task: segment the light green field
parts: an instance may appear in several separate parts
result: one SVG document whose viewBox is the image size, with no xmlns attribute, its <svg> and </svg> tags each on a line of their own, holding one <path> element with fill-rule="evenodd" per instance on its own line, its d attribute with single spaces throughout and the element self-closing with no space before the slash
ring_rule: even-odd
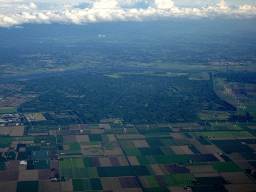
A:
<svg viewBox="0 0 256 192">
<path fill-rule="evenodd" d="M 84 168 L 84 163 L 82 158 L 71 158 L 69 159 L 65 159 L 62 161 L 60 161 L 60 167 L 61 169 L 65 169 L 80 168 Z"/>
<path fill-rule="evenodd" d="M 212 131 L 210 132 L 201 132 L 200 134 L 203 136 L 212 136 L 217 138 L 228 137 L 255 137 L 252 134 L 247 131 L 215 131 L 217 132 Z"/>
<path fill-rule="evenodd" d="M 98 141 L 94 141 L 90 142 L 80 142 L 80 145 L 100 145 L 100 142 Z"/>
<path fill-rule="evenodd" d="M 0 114 L 16 113 L 17 113 L 17 108 L 15 107 L 2 107 L 4 108 L 0 108 Z"/>
</svg>

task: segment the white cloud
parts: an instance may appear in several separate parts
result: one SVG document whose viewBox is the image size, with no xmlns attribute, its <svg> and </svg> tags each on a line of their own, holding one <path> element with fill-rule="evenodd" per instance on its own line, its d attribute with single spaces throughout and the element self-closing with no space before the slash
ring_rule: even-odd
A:
<svg viewBox="0 0 256 192">
<path fill-rule="evenodd" d="M 93 9 L 113 9 L 117 7 L 118 3 L 116 0 L 99 0 L 93 3 Z"/>
<path fill-rule="evenodd" d="M 170 0 L 155 0 L 155 3 L 158 9 L 169 9 L 174 7 L 174 3 Z"/>
<path fill-rule="evenodd" d="M 38 7 L 33 3 L 30 3 L 30 8 L 35 9 Z"/>
<path fill-rule="evenodd" d="M 96 0 L 88 2 L 91 6 L 85 9 L 73 8 L 72 4 L 63 4 L 59 6 L 54 6 L 54 10 L 46 10 L 36 9 L 39 7 L 34 3 L 25 2 L 18 0 L 12 0 L 6 1 L 0 0 L 0 26 L 4 27 L 8 27 L 25 23 L 50 23 L 54 22 L 69 23 L 81 24 L 95 22 L 118 21 L 143 21 L 173 18 L 197 18 L 208 17 L 212 18 L 222 16 L 229 18 L 233 17 L 236 18 L 250 18 L 256 16 L 256 6 L 250 5 L 242 5 L 234 7 L 229 7 L 224 0 L 220 0 L 217 4 L 198 7 L 178 7 L 170 0 L 156 0 L 146 1 L 148 8 L 142 9 L 137 9 L 132 7 L 128 8 L 123 8 L 124 0 Z M 128 4 L 132 5 L 138 2 L 142 2 L 142 0 L 127 0 Z"/>
<path fill-rule="evenodd" d="M 229 9 L 229 8 L 224 0 L 220 0 L 220 2 L 216 5 L 218 5 L 220 9 L 226 10 Z"/>
</svg>

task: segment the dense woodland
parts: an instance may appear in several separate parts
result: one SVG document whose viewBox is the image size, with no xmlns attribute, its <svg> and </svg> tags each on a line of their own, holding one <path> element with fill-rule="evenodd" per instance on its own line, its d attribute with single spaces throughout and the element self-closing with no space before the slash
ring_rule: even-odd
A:
<svg viewBox="0 0 256 192">
<path fill-rule="evenodd" d="M 20 82 L 26 85 L 23 92 L 40 94 L 41 95 L 19 107 L 20 112 L 45 112 L 45 118 L 51 122 L 51 117 L 48 112 L 55 111 L 53 112 L 69 111 L 70 114 L 76 114 L 83 121 L 87 123 L 98 123 L 101 119 L 108 118 L 121 118 L 127 123 L 145 123 L 178 122 L 193 122 L 197 120 L 197 116 L 198 110 L 206 109 L 211 110 L 236 110 L 231 105 L 221 100 L 214 92 L 211 80 L 189 80 L 189 74 L 183 73 L 175 73 L 171 76 L 166 75 L 166 72 L 157 72 L 149 74 L 140 74 L 133 71 L 129 73 L 122 73 L 119 71 L 110 71 L 112 70 L 92 73 L 78 73 L 66 75 Z M 79 121 L 73 119 L 68 122 L 62 119 L 64 124 L 74 121 Z M 113 76 L 114 72 L 118 72 L 122 75 Z"/>
</svg>

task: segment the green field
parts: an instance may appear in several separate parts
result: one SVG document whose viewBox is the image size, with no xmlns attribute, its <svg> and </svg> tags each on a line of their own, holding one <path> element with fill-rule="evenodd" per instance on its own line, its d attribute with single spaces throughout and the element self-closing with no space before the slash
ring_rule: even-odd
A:
<svg viewBox="0 0 256 192">
<path fill-rule="evenodd" d="M 0 114 L 6 114 L 13 113 L 17 113 L 17 108 L 15 107 L 2 107 L 4 108 L 0 108 Z"/>
<path fill-rule="evenodd" d="M 218 131 L 214 132 L 213 131 L 209 132 L 201 132 L 200 134 L 203 136 L 208 137 L 206 136 L 211 136 L 219 138 L 224 137 L 255 137 L 252 134 L 247 131 Z"/>
</svg>

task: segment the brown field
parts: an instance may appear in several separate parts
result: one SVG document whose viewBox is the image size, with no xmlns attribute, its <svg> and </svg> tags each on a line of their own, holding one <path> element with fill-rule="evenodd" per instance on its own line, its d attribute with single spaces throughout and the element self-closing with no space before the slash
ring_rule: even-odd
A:
<svg viewBox="0 0 256 192">
<path fill-rule="evenodd" d="M 139 161 L 137 160 L 136 156 L 129 156 L 127 157 L 129 161 L 132 166 L 135 165 L 140 165 Z"/>
<path fill-rule="evenodd" d="M 183 146 L 171 146 L 171 148 L 174 152 L 176 154 L 186 154 L 182 149 L 181 147 Z"/>
<path fill-rule="evenodd" d="M 54 135 L 54 137 L 57 133 L 57 130 L 49 130 L 49 135 Z"/>
<path fill-rule="evenodd" d="M 100 163 L 101 167 L 108 167 L 112 166 L 112 165 L 109 158 L 107 157 L 100 157 L 102 158 L 98 158 Z"/>
<path fill-rule="evenodd" d="M 185 190 L 184 187 L 168 187 L 169 191 L 172 192 L 187 192 L 186 188 Z"/>
<path fill-rule="evenodd" d="M 140 148 L 146 147 L 150 147 L 146 140 L 133 140 L 133 145 L 134 143 L 135 147 Z"/>
<path fill-rule="evenodd" d="M 5 153 L 3 152 L 8 152 L 8 148 L 0 148 L 0 152 Z"/>
<path fill-rule="evenodd" d="M 252 178 L 250 178 L 243 172 L 229 172 L 227 173 L 220 173 L 223 178 L 228 181 L 232 183 L 233 184 L 251 184 L 255 182 L 250 179 Z"/>
<path fill-rule="evenodd" d="M 116 135 L 110 134 L 108 135 L 107 135 L 109 139 L 109 141 L 117 141 L 116 137 L 114 136 Z"/>
<path fill-rule="evenodd" d="M 140 188 L 123 188 L 121 189 L 116 189 L 112 191 L 114 192 L 142 192 L 144 191 Z M 106 192 L 108 192 L 107 190 Z M 111 190 L 110 192 L 112 192 Z"/>
<path fill-rule="evenodd" d="M 60 192 L 60 182 L 43 181 L 42 181 L 40 181 L 39 184 L 38 192 L 49 192 L 51 191 L 56 192 Z"/>
<path fill-rule="evenodd" d="M 182 150 L 186 153 L 184 154 L 194 154 L 189 148 L 188 146 L 180 146 L 181 150 Z"/>
<path fill-rule="evenodd" d="M 111 150 L 104 150 L 104 155 L 110 155 L 108 156 L 119 155 L 123 155 L 123 152 L 121 148 L 119 147 L 117 147 Z"/>
<path fill-rule="evenodd" d="M 171 136 L 175 139 L 181 139 L 185 137 L 181 134 L 179 133 L 170 133 Z"/>
<path fill-rule="evenodd" d="M 198 145 L 202 145 L 199 141 L 194 138 L 190 138 L 192 139 L 187 139 L 189 140 L 189 144 L 191 144 L 195 146 Z"/>
<path fill-rule="evenodd" d="M 241 161 L 243 162 L 239 161 L 241 162 L 236 162 L 244 169 L 249 169 L 253 170 L 255 168 L 251 165 L 246 161 Z"/>
<path fill-rule="evenodd" d="M 228 191 L 229 192 L 240 192 L 244 191 L 249 192 L 255 192 L 256 190 L 256 185 L 254 184 L 245 184 L 241 185 L 225 185 L 225 187 Z"/>
<path fill-rule="evenodd" d="M 176 145 L 180 146 L 188 144 L 190 144 L 190 140 L 188 139 L 173 139 L 173 141 L 174 141 Z"/>
<path fill-rule="evenodd" d="M 51 160 L 50 163 L 50 168 L 53 169 L 59 169 L 59 161 L 57 160 Z"/>
<path fill-rule="evenodd" d="M 12 125 L 11 130 L 10 136 L 23 136 L 24 134 L 24 126 L 13 126 Z"/>
<path fill-rule="evenodd" d="M 75 138 L 76 136 L 76 141 L 79 142 L 86 142 L 90 141 L 88 135 L 76 135 Z"/>
<path fill-rule="evenodd" d="M 54 177 L 54 171 L 52 171 L 49 169 L 39 169 L 38 172 L 38 180 L 48 180 L 52 177 Z"/>
<path fill-rule="evenodd" d="M 26 147 L 21 147 L 20 146 L 19 151 L 25 151 L 26 149 Z"/>
<path fill-rule="evenodd" d="M 91 158 L 93 166 L 96 167 L 100 167 L 101 165 L 98 157 L 93 157 Z"/>
<path fill-rule="evenodd" d="M 20 165 L 19 167 L 19 171 L 25 171 L 26 170 L 26 166 L 24 165 Z"/>
<path fill-rule="evenodd" d="M 156 164 L 157 165 L 151 165 L 151 167 L 154 171 L 156 176 L 157 175 L 165 175 L 165 173 L 161 170 L 160 165 Z"/>
<path fill-rule="evenodd" d="M 68 180 L 70 181 L 60 182 L 61 187 L 61 191 L 65 192 L 66 191 L 73 191 L 73 189 L 72 180 Z"/>
<path fill-rule="evenodd" d="M 120 156 L 122 157 L 117 157 L 117 158 L 119 162 L 120 166 L 129 166 L 129 164 L 125 156 Z"/>
<path fill-rule="evenodd" d="M 221 155 L 216 154 L 212 154 L 221 162 L 225 162 L 226 161 L 219 156 Z"/>
<path fill-rule="evenodd" d="M 31 144 L 32 143 L 33 145 L 34 141 L 12 141 L 12 144 L 16 144 L 20 143 L 25 144 Z"/>
<path fill-rule="evenodd" d="M 17 148 L 17 144 L 11 144 L 11 146 L 9 147 L 13 148 Z"/>
<path fill-rule="evenodd" d="M 166 165 L 159 165 L 159 167 L 164 174 L 165 175 L 166 175 L 170 174 L 168 170 L 166 169 Z"/>
<path fill-rule="evenodd" d="M 217 173 L 197 173 L 192 175 L 196 176 L 194 177 L 217 177 L 221 176 Z"/>
<path fill-rule="evenodd" d="M 207 145 L 204 147 L 212 153 L 212 154 L 221 153 L 223 152 L 214 145 Z"/>
<path fill-rule="evenodd" d="M 120 166 L 120 164 L 117 157 L 109 157 L 109 159 L 111 163 L 112 166 Z"/>
<path fill-rule="evenodd" d="M 4 171 L 0 172 L 0 181 L 17 181 L 19 176 L 19 171 Z"/>
<path fill-rule="evenodd" d="M 189 169 L 188 169 L 184 166 L 179 166 L 171 164 L 167 165 L 164 165 L 164 166 L 169 173 L 170 174 L 177 174 L 190 173 Z"/>
<path fill-rule="evenodd" d="M 90 148 L 87 146 L 81 145 L 81 151 L 83 155 L 88 156 L 92 156 L 103 155 L 105 151 L 105 149 L 103 153 L 103 150 L 100 148 L 95 148 L 95 145 L 94 148 Z"/>
<path fill-rule="evenodd" d="M 228 155 L 232 160 L 237 161 L 246 161 L 246 159 L 238 153 L 233 153 Z"/>
<path fill-rule="evenodd" d="M 256 126 L 248 126 L 250 129 L 255 130 L 256 130 Z"/>
<path fill-rule="evenodd" d="M 239 137 L 239 139 L 256 139 L 256 137 Z"/>
<path fill-rule="evenodd" d="M 196 173 L 201 173 L 214 172 L 218 172 L 210 165 L 200 165 L 198 166 L 185 166 L 191 171 L 189 172 Z"/>
<path fill-rule="evenodd" d="M 23 136 L 24 134 L 24 126 L 4 126 L 6 127 L 1 127 L 0 131 L 0 135 L 4 135 L 15 136 Z"/>
<path fill-rule="evenodd" d="M 10 160 L 8 164 L 6 166 L 6 171 L 18 171 L 19 170 L 20 162 L 21 161 L 15 160 Z"/>
<path fill-rule="evenodd" d="M 120 141 L 119 141 L 122 147 L 124 148 L 128 148 L 135 147 L 135 145 L 133 141 L 131 140 L 122 140 Z"/>
<path fill-rule="evenodd" d="M 72 135 L 79 135 L 80 133 L 80 131 L 78 130 L 57 130 L 57 135 L 69 135 L 67 136 Z"/>
<path fill-rule="evenodd" d="M 164 180 L 160 175 L 156 175 L 154 176 L 156 180 L 160 187 L 167 187 L 167 185 Z"/>
<path fill-rule="evenodd" d="M 8 182 L 0 182 L 0 192 L 16 192 L 17 186 L 17 182 L 15 181 L 10 181 Z"/>
<path fill-rule="evenodd" d="M 76 142 L 76 136 L 74 135 L 63 135 L 63 142 Z"/>
<path fill-rule="evenodd" d="M 103 189 L 104 190 L 122 189 L 121 185 L 118 178 L 101 178 L 101 181 Z"/>
<path fill-rule="evenodd" d="M 19 179 L 17 180 L 22 181 L 27 181 L 38 180 L 38 170 L 27 170 L 25 171 L 20 171 L 19 174 Z"/>
<path fill-rule="evenodd" d="M 90 129 L 90 126 L 87 124 L 72 124 L 74 125 L 69 125 L 69 130 L 81 130 Z"/>
<path fill-rule="evenodd" d="M 151 188 L 152 187 L 149 182 L 145 176 L 143 176 L 139 177 L 139 178 L 144 188 Z"/>
<path fill-rule="evenodd" d="M 206 147 L 202 145 L 197 145 L 199 146 L 194 146 L 203 154 L 211 154 L 211 153 Z"/>
<path fill-rule="evenodd" d="M 170 127 L 170 124 L 166 123 L 161 123 L 156 125 L 159 127 Z"/>
<path fill-rule="evenodd" d="M 123 153 L 121 148 L 120 147 L 116 147 L 112 149 L 104 149 L 99 145 L 81 145 L 80 148 L 81 146 L 81 151 L 83 155 L 97 156 L 98 154 L 98 156 L 102 155 L 107 156 L 122 155 Z"/>
<path fill-rule="evenodd" d="M 63 150 L 70 150 L 70 146 L 68 145 L 63 145 Z"/>
<path fill-rule="evenodd" d="M 100 128 L 111 129 L 110 125 L 108 124 L 99 124 Z"/>
<path fill-rule="evenodd" d="M 120 177 L 118 178 L 120 183 L 123 189 L 124 188 L 138 188 L 140 187 L 138 179 L 135 177 Z"/>
<path fill-rule="evenodd" d="M 104 130 L 102 129 L 91 129 L 90 132 L 91 130 L 91 134 L 103 134 L 104 132 Z"/>
</svg>

